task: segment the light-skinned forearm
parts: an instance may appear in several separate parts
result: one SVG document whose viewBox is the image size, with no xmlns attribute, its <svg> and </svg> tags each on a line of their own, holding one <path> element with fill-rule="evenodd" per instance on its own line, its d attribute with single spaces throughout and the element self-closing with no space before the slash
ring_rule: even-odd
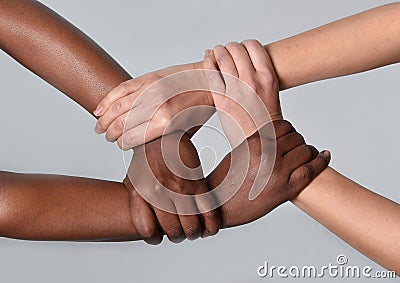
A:
<svg viewBox="0 0 400 283">
<path fill-rule="evenodd" d="M 319 175 L 307 188 L 302 191 L 294 201 L 296 205 L 312 217 L 345 241 L 368 257 L 390 270 L 394 270 L 398 274 L 400 274 L 400 258 L 398 254 L 400 247 L 400 205 L 371 191 L 368 190 L 328 167 L 328 168 Z"/>
<path fill-rule="evenodd" d="M 265 46 L 272 59 L 279 77 L 281 89 L 286 89 L 314 81 L 356 73 L 399 62 L 400 58 L 400 3 L 394 3 L 370 10 Z M 370 191 L 341 175 L 329 167 L 315 179 L 298 197 L 294 202 L 299 207 L 342 239 L 367 256 L 387 268 L 400 273 L 400 261 L 395 251 L 400 250 L 400 205 Z"/>
<path fill-rule="evenodd" d="M 399 62 L 400 58 L 400 3 L 394 3 L 375 8 L 328 24 L 295 36 L 272 43 L 265 46 L 273 62 L 280 81 L 280 86 L 282 90 L 315 81 L 357 73 Z"/>
<path fill-rule="evenodd" d="M 22 64 L 68 95 L 91 113 L 103 97 L 114 87 L 130 77 L 119 65 L 88 37 L 64 19 L 37 1 L 25 0 L 8 0 L 0 2 L 0 47 Z M 399 62 L 400 34 L 400 3 L 394 3 L 363 12 L 292 37 L 269 44 L 265 46 L 273 62 L 279 78 L 281 89 L 286 89 L 314 81 L 356 73 Z M 201 67 L 200 63 L 193 66 Z"/>
</svg>

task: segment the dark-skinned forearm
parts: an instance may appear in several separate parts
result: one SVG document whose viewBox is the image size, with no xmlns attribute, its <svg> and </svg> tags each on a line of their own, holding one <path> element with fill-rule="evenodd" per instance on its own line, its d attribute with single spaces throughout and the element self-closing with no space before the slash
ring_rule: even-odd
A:
<svg viewBox="0 0 400 283">
<path fill-rule="evenodd" d="M 7 53 L 27 68 L 51 84 L 92 113 L 103 97 L 118 84 L 131 78 L 103 49 L 82 32 L 56 13 L 39 2 L 30 0 L 5 0 L 0 2 L 0 47 Z"/>
<path fill-rule="evenodd" d="M 49 175 L 15 174 L 17 173 L 0 172 L 0 236 L 19 239 L 42 240 L 137 240 L 136 231 L 131 221 L 129 209 L 128 194 L 123 184 L 119 183 L 83 178 Z"/>
</svg>

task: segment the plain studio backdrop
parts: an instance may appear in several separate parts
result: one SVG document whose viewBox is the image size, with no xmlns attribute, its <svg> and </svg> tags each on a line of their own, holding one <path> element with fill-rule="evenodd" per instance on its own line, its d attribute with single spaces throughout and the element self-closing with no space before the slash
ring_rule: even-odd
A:
<svg viewBox="0 0 400 283">
<path fill-rule="evenodd" d="M 216 237 L 174 245 L 165 240 L 160 246 L 152 247 L 143 242 L 113 243 L 32 242 L 0 239 L 0 282 L 176 282 L 259 282 L 283 279 L 257 277 L 257 267 L 267 261 L 272 265 L 299 266 L 310 265 L 321 266 L 336 262 L 336 257 L 341 254 L 346 255 L 351 265 L 370 266 L 377 270 L 385 270 L 355 250 L 289 202 L 260 220 L 245 226 L 222 231 Z M 200 60 L 204 49 L 228 42 L 254 38 L 265 44 L 391 1 L 295 1 L 160 1 L 72 1 L 42 1 L 84 31 L 96 41 L 134 76 L 167 66 Z M 330 149 L 333 155 L 331 166 L 348 177 L 399 203 L 398 177 L 399 161 L 397 122 L 399 118 L 398 74 L 400 66 L 390 66 L 365 73 L 306 85 L 281 93 L 284 114 L 305 137 L 307 141 L 320 149 Z M 5 171 L 50 173 L 80 176 L 120 181 L 125 173 L 122 155 L 115 144 L 108 144 L 103 137 L 94 134 L 95 120 L 78 105 L 22 67 L 6 55 L 0 54 L 0 68 L 2 89 L 0 119 L 1 135 L 0 168 Z M 212 146 L 210 136 L 216 133 L 204 130 L 195 137 L 196 147 Z M 215 161 L 210 150 L 204 150 L 201 157 L 208 172 Z M 218 162 L 227 151 L 227 144 L 216 148 Z M 325 277 L 322 282 L 338 282 L 344 280 Z M 395 282 L 390 280 L 374 279 L 378 282 Z M 308 278 L 297 282 L 309 282 Z"/>
</svg>

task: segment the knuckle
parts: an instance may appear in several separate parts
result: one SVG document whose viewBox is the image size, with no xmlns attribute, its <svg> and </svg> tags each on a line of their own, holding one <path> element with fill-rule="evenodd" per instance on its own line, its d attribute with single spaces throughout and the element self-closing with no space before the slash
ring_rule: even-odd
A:
<svg viewBox="0 0 400 283">
<path fill-rule="evenodd" d="M 175 179 L 169 182 L 171 183 L 168 184 L 171 189 L 172 190 L 177 193 L 182 194 L 186 194 L 186 189 L 184 184 L 183 184 L 181 179 L 176 180 L 176 178 L 173 178 Z"/>
<path fill-rule="evenodd" d="M 156 124 L 158 127 L 163 128 L 167 126 L 171 120 L 171 116 L 169 115 L 168 111 L 164 111 L 158 115 L 158 116 L 156 120 L 157 121 Z"/>
<path fill-rule="evenodd" d="M 119 112 L 123 109 L 123 105 L 122 102 L 118 100 L 118 101 L 115 102 L 112 107 L 112 112 L 115 113 L 121 113 Z"/>
<path fill-rule="evenodd" d="M 141 237 L 143 237 L 145 239 L 150 239 L 155 237 L 157 231 L 154 225 L 146 225 L 142 227 L 141 226 L 140 233 L 139 231 Z"/>
<path fill-rule="evenodd" d="M 219 66 L 223 66 L 225 63 L 228 56 L 228 54 L 226 50 L 223 50 L 225 51 L 220 53 L 220 52 L 215 55 L 215 59 L 217 63 Z M 223 47 L 222 47 L 222 48 L 226 49 Z"/>
<path fill-rule="evenodd" d="M 178 227 L 170 227 L 166 232 L 167 236 L 172 240 L 180 240 L 185 237 L 184 236 L 182 229 L 181 229 Z"/>
<path fill-rule="evenodd" d="M 260 78 L 260 85 L 264 90 L 269 91 L 271 92 L 276 90 L 278 85 L 276 76 L 275 75 L 272 71 L 267 71 L 269 72 L 264 72 L 262 76 Z"/>
<path fill-rule="evenodd" d="M 278 138 L 295 130 L 291 123 L 289 121 L 285 120 L 277 120 L 272 122 L 275 130 L 276 136 L 276 138 Z"/>
<path fill-rule="evenodd" d="M 163 193 L 164 190 L 162 185 L 161 184 L 157 182 L 157 183 L 154 184 L 154 188 L 153 189 L 154 193 L 159 195 Z"/>
<path fill-rule="evenodd" d="M 201 235 L 202 231 L 201 227 L 198 225 L 192 225 L 188 227 L 185 230 L 186 237 L 191 238 L 199 237 Z"/>
<path fill-rule="evenodd" d="M 259 41 L 254 39 L 249 39 L 245 40 L 241 43 L 247 47 L 252 48 L 252 47 L 256 47 L 260 45 L 261 45 Z"/>
<path fill-rule="evenodd" d="M 120 83 L 118 87 L 118 91 L 123 93 L 127 93 L 129 90 L 129 81 L 125 81 L 125 82 Z"/>
<path fill-rule="evenodd" d="M 123 137 L 121 146 L 123 149 L 127 149 L 134 146 L 136 142 L 136 138 L 132 135 L 128 134 L 125 134 Z"/>
<path fill-rule="evenodd" d="M 315 174 L 315 171 L 313 166 L 309 164 L 306 164 L 304 168 L 303 174 L 303 178 L 308 181 L 311 181 L 313 178 Z"/>
<path fill-rule="evenodd" d="M 151 82 L 153 82 L 157 81 L 163 77 L 153 72 L 151 73 L 150 73 L 146 75 L 146 79 Z"/>
<path fill-rule="evenodd" d="M 250 78 L 246 80 L 246 84 L 255 92 L 257 93 L 259 89 L 259 85 L 254 77 L 250 77 Z"/>
<path fill-rule="evenodd" d="M 117 118 L 119 119 L 115 120 L 114 125 L 113 127 L 116 131 L 121 132 L 124 130 L 125 124 L 125 119 L 121 118 Z"/>
</svg>

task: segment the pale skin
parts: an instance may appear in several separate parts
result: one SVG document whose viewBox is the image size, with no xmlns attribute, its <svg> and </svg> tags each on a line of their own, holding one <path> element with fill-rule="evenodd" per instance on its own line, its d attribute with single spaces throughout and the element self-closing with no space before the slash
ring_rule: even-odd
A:
<svg viewBox="0 0 400 283">
<path fill-rule="evenodd" d="M 275 68 L 281 91 L 282 90 L 311 82 L 365 71 L 387 65 L 398 63 L 400 58 L 400 3 L 393 3 L 358 14 L 265 46 Z M 400 273 L 400 258 L 396 253 L 400 248 L 400 205 L 368 190 L 348 179 L 329 167 L 321 174 L 294 200 L 295 204 L 334 233 L 367 256 L 389 269 Z M 130 92 L 124 92 L 117 88 L 99 105 L 108 117 L 105 121 L 99 120 L 102 129 L 107 129 L 114 132 L 114 139 L 120 142 L 121 137 L 112 130 L 112 123 L 119 115 L 105 110 L 121 97 L 126 97 Z M 196 63 L 192 65 L 176 67 L 181 69 L 187 67 L 204 68 L 203 63 Z M 224 64 L 225 58 L 217 58 L 216 61 Z M 129 83 L 125 83 L 124 87 L 129 89 Z M 142 80 L 148 85 L 147 77 Z M 102 110 L 96 114 L 103 115 Z"/>
<path fill-rule="evenodd" d="M 248 223 L 262 216 L 281 203 L 291 199 L 328 165 L 330 159 L 328 155 L 316 151 L 313 147 L 306 145 L 303 138 L 287 122 L 274 124 L 277 136 L 279 160 L 273 174 L 282 178 L 282 182 L 268 185 L 269 189 L 256 201 L 262 209 L 237 221 L 239 215 L 243 215 L 238 205 L 251 205 L 246 198 L 246 193 L 250 188 L 251 176 L 247 177 L 247 185 L 240 190 L 244 193 L 237 195 L 220 208 L 223 216 L 216 210 L 206 211 L 197 215 L 178 215 L 158 210 L 145 202 L 137 193 L 130 179 L 126 178 L 123 183 L 62 176 L 18 174 L 0 171 L 0 231 L 2 236 L 23 239 L 50 240 L 113 240 L 117 241 L 143 239 L 151 243 L 159 243 L 164 233 L 171 241 L 178 242 L 185 238 L 194 239 L 200 236 L 209 236 L 217 233 L 219 228 L 229 227 Z M 129 76 L 114 60 L 89 38 L 61 17 L 37 1 L 24 0 L 0 1 L 0 45 L 2 49 L 26 67 L 65 93 L 89 111 L 93 110 L 105 94 Z M 169 183 L 168 189 L 184 193 L 201 193 L 208 190 L 204 177 L 197 182 L 183 179 L 172 175 L 162 162 L 153 162 L 152 171 L 159 181 Z M 179 152 L 185 165 L 196 168 L 199 164 L 197 153 L 189 139 L 185 137 L 179 142 Z M 163 160 L 159 154 L 160 146 L 158 139 L 146 144 L 153 161 Z M 145 186 L 150 190 L 154 189 L 154 181 L 147 172 L 136 172 L 140 175 L 139 181 L 146 180 Z M 142 154 L 135 154 L 131 164 L 132 168 L 141 168 L 145 161 Z M 229 156 L 213 175 L 223 179 Z M 254 146 L 251 151 L 257 156 L 257 135 L 253 135 L 250 141 Z M 201 203 L 196 201 L 196 206 L 207 207 L 208 203 Z M 301 173 L 310 167 L 314 169 L 306 174 Z M 303 154 L 290 154 L 294 150 Z M 141 152 L 141 146 L 135 150 Z M 271 198 L 270 193 L 277 197 Z"/>
<path fill-rule="evenodd" d="M 277 71 L 281 89 L 287 88 L 312 81 L 337 76 L 344 75 L 398 62 L 398 55 L 390 52 L 376 52 L 376 47 L 367 48 L 371 45 L 365 45 L 365 56 L 357 56 L 360 52 L 357 44 L 352 34 L 346 34 L 350 43 L 347 48 L 358 51 L 351 56 L 341 48 L 329 45 L 327 41 L 318 41 L 318 36 L 322 32 L 312 31 L 301 35 L 266 46 Z M 128 209 L 128 201 L 127 194 L 122 185 L 94 180 L 83 182 L 85 188 L 92 188 L 97 191 L 99 186 L 104 193 L 102 199 L 109 198 L 109 193 L 113 191 L 114 197 L 108 210 L 104 208 L 104 203 L 95 203 L 89 207 L 71 207 L 70 212 L 77 211 L 76 216 L 71 215 L 71 219 L 80 219 L 83 211 L 88 216 L 87 220 L 94 225 L 89 226 L 83 222 L 82 227 L 89 227 L 87 230 L 77 230 L 88 233 L 89 238 L 119 238 L 126 239 L 131 237 L 135 230 L 129 223 L 129 213 L 123 213 L 122 209 Z M 340 204 L 342 199 L 324 190 L 326 183 L 335 183 L 344 196 L 352 190 L 352 185 L 336 183 L 332 180 L 338 180 L 337 174 L 333 174 L 331 169 L 327 169 L 297 199 L 300 203 L 304 203 L 303 207 L 306 211 L 344 239 L 351 243 L 349 227 L 344 228 L 339 224 L 344 218 L 329 210 L 331 206 L 319 206 L 322 202 L 332 204 L 332 200 Z M 385 25 L 387 33 L 376 35 L 365 34 L 362 38 L 365 44 L 381 40 L 385 41 L 385 34 L 396 40 L 396 28 L 390 24 L 399 14 L 398 4 L 394 4 L 390 9 L 384 7 L 356 16 L 356 29 L 366 30 L 365 23 L 372 17 L 376 17 Z M 100 84 L 91 86 L 101 91 L 95 91 L 99 98 L 104 97 L 104 92 L 130 77 L 126 75 L 114 75 L 122 72 L 107 73 L 108 78 L 100 73 L 98 77 L 113 82 L 108 85 Z M 329 39 L 335 36 L 346 36 L 345 32 L 339 31 L 352 25 L 354 21 L 350 18 L 322 29 Z M 77 191 L 80 196 L 85 192 L 88 201 L 92 202 L 90 198 L 93 194 L 74 185 L 83 181 L 79 178 L 69 182 L 59 178 L 61 191 L 65 193 L 65 187 Z M 325 60 L 326 54 L 333 54 L 332 58 L 339 57 L 346 68 L 337 69 L 338 63 L 333 60 Z M 97 99 L 90 99 L 85 104 L 88 110 L 94 110 Z M 365 254 L 380 263 L 379 251 L 375 251 Z M 109 232 L 101 233 L 90 227 L 95 227 L 102 229 L 101 223 L 111 228 Z M 368 56 L 372 61 L 367 62 L 363 61 L 368 53 L 377 57 Z M 395 266 L 383 263 L 388 269 L 394 269 L 400 265 Z M 86 66 L 96 65 L 97 60 L 91 60 Z M 2 205 L 2 212 L 8 212 L 6 205 Z M 386 22 L 382 14 L 390 14 Z M 119 191 L 112 189 L 118 186 L 122 187 Z M 326 175 L 326 182 L 319 181 Z M 298 59 L 306 56 L 308 60 L 302 60 Z M 2 188 L 6 182 L 2 177 Z M 300 202 L 302 195 L 307 199 Z M 302 44 L 302 48 L 298 48 L 297 44 Z M 316 44 L 320 44 L 318 48 L 314 48 Z M 368 249 L 357 247 L 364 251 Z M 86 95 L 83 90 L 81 96 Z M 110 214 L 104 213 L 109 210 Z M 385 198 L 383 202 L 388 202 Z"/>
<path fill-rule="evenodd" d="M 99 46 L 83 33 L 60 16 L 39 2 L 28 0 L 5 0 L 0 2 L 0 48 L 27 68 L 63 92 L 91 113 L 104 96 L 116 86 L 127 79 L 132 77 L 124 70 Z M 164 230 L 171 240 L 180 242 L 185 235 L 192 239 L 204 234 L 209 235 L 217 234 L 220 223 L 220 219 L 215 211 L 197 216 L 191 217 L 193 222 L 188 221 L 186 216 L 182 216 L 183 224 L 178 227 L 175 215 L 162 212 L 158 213 L 158 222 L 175 223 L 175 225 L 166 225 L 172 230 Z M 145 239 L 154 237 L 157 230 L 154 213 L 138 198 L 130 198 L 128 204 L 135 208 L 134 216 L 141 216 L 132 218 L 135 223 L 135 235 Z M 191 183 L 184 180 L 180 183 L 176 182 L 168 188 L 174 190 L 187 186 Z M 110 183 L 105 183 L 104 193 L 113 187 L 126 189 L 123 183 L 110 185 Z M 200 187 L 203 192 L 209 190 L 204 182 Z M 162 172 L 164 168 L 155 166 L 151 169 Z M 72 183 L 77 187 L 81 182 L 77 181 Z M 193 160 L 198 160 L 197 153 Z M 48 176 L 43 176 L 44 181 Z M 143 220 L 138 222 L 137 218 Z M 203 224 L 200 228 L 199 223 Z M 107 222 L 103 223 L 107 226 Z"/>
</svg>

